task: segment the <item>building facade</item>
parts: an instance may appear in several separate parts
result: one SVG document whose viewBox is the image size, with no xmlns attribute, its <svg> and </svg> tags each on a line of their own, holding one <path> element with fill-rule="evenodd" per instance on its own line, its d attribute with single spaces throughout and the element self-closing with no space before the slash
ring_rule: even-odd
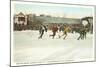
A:
<svg viewBox="0 0 100 67">
<path fill-rule="evenodd" d="M 14 15 L 14 23 L 18 24 L 22 24 L 27 25 L 27 16 L 25 15 L 21 12 L 18 14 Z"/>
</svg>

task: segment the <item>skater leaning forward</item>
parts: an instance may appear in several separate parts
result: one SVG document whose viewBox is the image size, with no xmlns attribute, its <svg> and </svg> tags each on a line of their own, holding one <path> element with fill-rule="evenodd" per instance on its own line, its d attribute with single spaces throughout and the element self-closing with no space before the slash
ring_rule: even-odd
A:
<svg viewBox="0 0 100 67">
<path fill-rule="evenodd" d="M 82 27 L 84 28 L 80 28 L 79 32 L 80 36 L 76 39 L 78 40 L 82 39 L 86 39 L 87 29 L 88 28 Z"/>
<path fill-rule="evenodd" d="M 68 30 L 69 32 L 69 27 L 65 26 L 63 31 L 63 35 L 62 35 L 58 37 L 61 38 L 63 36 L 65 37 L 63 38 L 64 40 L 67 36 Z"/>
<path fill-rule="evenodd" d="M 55 25 L 53 25 L 52 30 L 53 34 L 48 37 L 52 36 L 53 38 L 53 40 L 56 34 L 57 31 L 58 33 L 58 27 Z"/>
<path fill-rule="evenodd" d="M 47 32 L 47 28 L 43 25 L 41 23 L 40 29 L 39 27 L 39 31 L 40 37 L 39 35 L 38 39 L 42 39 L 43 35 L 44 35 L 44 31 Z"/>
</svg>

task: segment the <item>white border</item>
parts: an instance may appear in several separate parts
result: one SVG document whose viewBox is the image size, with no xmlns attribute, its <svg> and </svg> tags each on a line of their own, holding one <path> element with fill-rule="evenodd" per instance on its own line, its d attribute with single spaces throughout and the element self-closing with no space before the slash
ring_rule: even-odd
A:
<svg viewBox="0 0 100 67">
<path fill-rule="evenodd" d="M 16 66 L 16 63 L 13 62 L 13 18 L 14 14 L 13 16 L 14 10 L 14 4 L 20 4 L 18 3 L 23 4 L 32 4 L 39 5 L 37 4 L 41 5 L 50 6 L 55 6 L 60 7 L 58 6 L 67 7 L 82 7 L 89 8 L 93 9 L 93 34 L 94 32 L 93 37 L 93 45 L 94 49 L 93 52 L 94 50 L 93 54 L 94 52 L 94 57 L 97 57 L 95 56 L 95 52 L 96 48 L 95 50 L 96 46 L 95 48 L 96 44 L 95 46 L 96 43 L 95 42 L 96 36 L 95 38 L 96 34 L 96 26 L 95 28 L 96 24 L 96 23 L 95 19 L 96 20 L 95 16 L 96 18 L 95 13 L 95 8 L 97 7 L 90 5 L 79 5 L 75 4 L 77 5 L 73 4 L 69 5 L 71 4 L 60 4 L 52 3 L 48 3 L 42 2 L 44 3 L 40 2 L 39 3 L 35 2 L 27 2 L 29 1 L 25 2 L 15 1 L 11 1 L 11 66 Z M 95 58 L 93 59 L 92 60 L 93 61 L 95 61 L 97 59 Z M 74 62 L 74 61 L 73 60 L 73 62 Z M 83 62 L 84 62 L 84 61 L 83 60 Z M 70 63 L 71 63 L 71 62 L 70 61 Z M 49 64 L 49 63 L 48 62 L 48 64 Z M 91 60 L 90 60 L 90 61 L 91 61 Z"/>
</svg>

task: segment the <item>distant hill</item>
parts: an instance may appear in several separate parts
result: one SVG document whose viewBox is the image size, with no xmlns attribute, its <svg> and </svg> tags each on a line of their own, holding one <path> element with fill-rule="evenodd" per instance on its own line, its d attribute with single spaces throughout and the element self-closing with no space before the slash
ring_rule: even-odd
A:
<svg viewBox="0 0 100 67">
<path fill-rule="evenodd" d="M 44 20 L 44 23 L 62 23 L 73 24 L 77 24 L 81 23 L 81 19 L 69 18 L 64 18 L 58 17 L 54 17 L 42 16 L 38 16 L 35 18 L 39 19 Z"/>
</svg>

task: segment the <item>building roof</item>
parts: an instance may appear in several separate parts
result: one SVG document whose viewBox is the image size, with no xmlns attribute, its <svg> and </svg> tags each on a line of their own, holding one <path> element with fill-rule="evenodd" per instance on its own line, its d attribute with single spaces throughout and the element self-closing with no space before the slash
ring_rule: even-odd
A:
<svg viewBox="0 0 100 67">
<path fill-rule="evenodd" d="M 20 13 L 15 15 L 16 16 L 21 17 L 25 17 L 25 16 L 21 11 Z"/>
</svg>

